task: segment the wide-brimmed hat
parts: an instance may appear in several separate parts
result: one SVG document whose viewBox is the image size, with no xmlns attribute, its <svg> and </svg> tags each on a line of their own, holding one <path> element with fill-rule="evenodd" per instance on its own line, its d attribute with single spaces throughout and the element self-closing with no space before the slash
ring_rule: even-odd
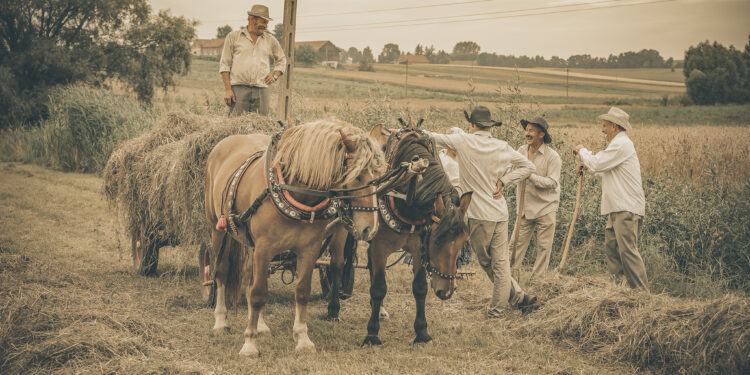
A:
<svg viewBox="0 0 750 375">
<path fill-rule="evenodd" d="M 626 112 L 621 109 L 617 107 L 611 107 L 607 114 L 600 115 L 596 118 L 599 120 L 606 120 L 616 124 L 620 126 L 625 130 L 629 132 L 632 131 L 632 127 L 629 121 L 629 116 Z"/>
<path fill-rule="evenodd" d="M 272 21 L 272 18 L 269 17 L 269 11 L 268 7 L 263 5 L 258 4 L 254 4 L 256 5 L 253 5 L 250 11 L 248 11 L 248 16 L 254 16 L 263 18 L 267 20 L 268 21 Z"/>
<path fill-rule="evenodd" d="M 466 118 L 469 122 L 478 126 L 486 128 L 496 126 L 501 126 L 502 122 L 497 122 L 491 119 L 490 110 L 486 106 L 480 105 L 473 109 L 470 116 L 465 110 L 464 113 Z"/>
<path fill-rule="evenodd" d="M 528 124 L 532 124 L 540 128 L 544 131 L 544 135 L 543 142 L 546 143 L 551 143 L 551 137 L 549 133 L 549 125 L 543 117 L 536 117 L 530 121 L 523 119 L 521 121 L 521 125 L 525 130 Z"/>
</svg>

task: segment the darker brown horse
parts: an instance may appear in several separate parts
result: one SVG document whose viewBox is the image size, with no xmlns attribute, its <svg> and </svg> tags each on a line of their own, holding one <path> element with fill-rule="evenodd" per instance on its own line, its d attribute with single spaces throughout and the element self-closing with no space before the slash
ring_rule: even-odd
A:
<svg viewBox="0 0 750 375">
<path fill-rule="evenodd" d="M 412 159 L 416 155 L 429 161 L 429 165 L 419 180 L 407 188 L 397 188 L 394 192 L 379 196 L 380 229 L 371 242 L 368 254 L 371 283 L 370 292 L 372 309 L 363 345 L 381 345 L 378 335 L 380 315 L 383 300 L 387 292 L 385 275 L 387 257 L 400 248 L 414 256 L 412 288 L 417 307 L 414 325 L 416 336 L 414 343 L 427 342 L 432 340 L 428 333 L 425 312 L 425 301 L 428 289 L 427 274 L 431 276 L 430 285 L 438 298 L 449 299 L 455 290 L 455 280 L 457 272 L 457 259 L 464 244 L 468 239 L 465 215 L 471 201 L 471 192 L 458 198 L 435 155 L 433 147 L 427 135 L 419 130 L 403 129 L 397 132 L 391 132 L 378 125 L 369 134 L 385 146 L 390 168 L 395 168 L 401 162 Z M 332 293 L 328 310 L 329 318 L 337 318 L 339 311 L 338 297 Z"/>
<path fill-rule="evenodd" d="M 206 215 L 212 231 L 213 254 L 217 258 L 215 280 L 217 288 L 214 331 L 219 333 L 227 330 L 226 313 L 226 299 L 237 298 L 238 292 L 244 288 L 249 310 L 249 323 L 244 333 L 245 341 L 239 354 L 253 357 L 259 354 L 255 341 L 257 334 L 270 331 L 262 318 L 262 311 L 268 297 L 267 275 L 271 259 L 282 251 L 291 250 L 297 255 L 297 270 L 299 278 L 295 293 L 296 306 L 293 333 L 297 350 L 315 350 L 307 334 L 306 316 L 314 265 L 320 253 L 326 230 L 335 216 L 345 212 L 347 228 L 358 240 L 370 240 L 378 230 L 375 192 L 376 187 L 370 183 L 385 171 L 382 153 L 360 129 L 339 121 L 318 121 L 288 129 L 271 143 L 273 138 L 260 134 L 228 137 L 217 144 L 208 157 L 206 173 Z M 347 199 L 339 199 L 328 193 L 342 187 L 360 188 Z M 247 157 L 255 154 L 256 162 Z"/>
</svg>

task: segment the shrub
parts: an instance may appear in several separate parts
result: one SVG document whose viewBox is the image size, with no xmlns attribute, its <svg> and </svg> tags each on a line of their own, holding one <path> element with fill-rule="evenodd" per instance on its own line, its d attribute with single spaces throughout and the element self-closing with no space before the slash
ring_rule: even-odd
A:
<svg viewBox="0 0 750 375">
<path fill-rule="evenodd" d="M 117 95 L 108 90 L 79 85 L 74 85 L 55 89 L 51 92 L 48 106 L 49 118 L 41 122 L 39 127 L 28 129 L 18 129 L 4 132 L 0 146 L 5 160 L 35 162 L 66 171 L 89 172 L 101 172 L 114 147 L 122 141 L 133 137 L 152 126 L 154 116 L 149 112 L 144 110 L 137 101 L 129 97 Z"/>
</svg>

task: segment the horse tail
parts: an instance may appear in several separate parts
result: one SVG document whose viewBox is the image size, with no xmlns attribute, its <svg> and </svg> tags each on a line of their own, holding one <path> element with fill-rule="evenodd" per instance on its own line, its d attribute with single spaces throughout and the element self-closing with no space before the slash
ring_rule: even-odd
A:
<svg viewBox="0 0 750 375">
<path fill-rule="evenodd" d="M 242 301 L 243 294 L 246 286 L 249 286 L 252 281 L 252 255 L 246 250 L 244 245 L 235 240 L 230 239 L 228 245 L 228 249 L 227 257 L 228 267 L 225 293 L 227 306 L 238 306 Z"/>
</svg>

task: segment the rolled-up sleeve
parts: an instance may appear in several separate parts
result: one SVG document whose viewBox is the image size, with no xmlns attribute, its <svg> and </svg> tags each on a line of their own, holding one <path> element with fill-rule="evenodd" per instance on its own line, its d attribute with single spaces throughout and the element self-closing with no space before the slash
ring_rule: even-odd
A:
<svg viewBox="0 0 750 375">
<path fill-rule="evenodd" d="M 501 179 L 505 187 L 513 183 L 516 183 L 521 180 L 528 177 L 532 173 L 536 171 L 535 165 L 520 153 L 512 149 L 507 150 L 511 155 L 511 164 L 513 168 L 510 172 L 505 174 Z"/>
<path fill-rule="evenodd" d="M 426 131 L 427 134 L 434 140 L 435 144 L 439 148 L 449 149 L 453 151 L 457 151 L 458 144 L 462 138 L 462 136 L 458 134 L 442 134 Z"/>
<path fill-rule="evenodd" d="M 612 142 L 605 150 L 599 152 L 595 155 L 586 148 L 582 148 L 579 152 L 580 157 L 582 162 L 590 171 L 594 173 L 607 171 L 619 165 L 623 162 L 635 151 L 634 149 L 630 150 L 619 143 Z"/>
<path fill-rule="evenodd" d="M 548 176 L 542 176 L 532 173 L 528 178 L 534 186 L 540 189 L 555 189 L 558 187 L 561 174 L 561 169 L 562 163 L 560 157 L 555 157 L 548 161 L 550 162 L 547 167 L 548 172 Z"/>
<path fill-rule="evenodd" d="M 279 71 L 282 73 L 286 73 L 287 60 L 283 49 L 279 43 L 275 38 L 271 37 L 272 43 L 271 53 L 273 57 L 274 61 L 274 65 L 272 71 Z"/>
<path fill-rule="evenodd" d="M 234 33 L 230 33 L 226 38 L 224 44 L 220 61 L 220 67 L 219 72 L 230 72 L 232 67 L 233 59 L 233 51 L 234 39 L 233 37 Z"/>
</svg>

